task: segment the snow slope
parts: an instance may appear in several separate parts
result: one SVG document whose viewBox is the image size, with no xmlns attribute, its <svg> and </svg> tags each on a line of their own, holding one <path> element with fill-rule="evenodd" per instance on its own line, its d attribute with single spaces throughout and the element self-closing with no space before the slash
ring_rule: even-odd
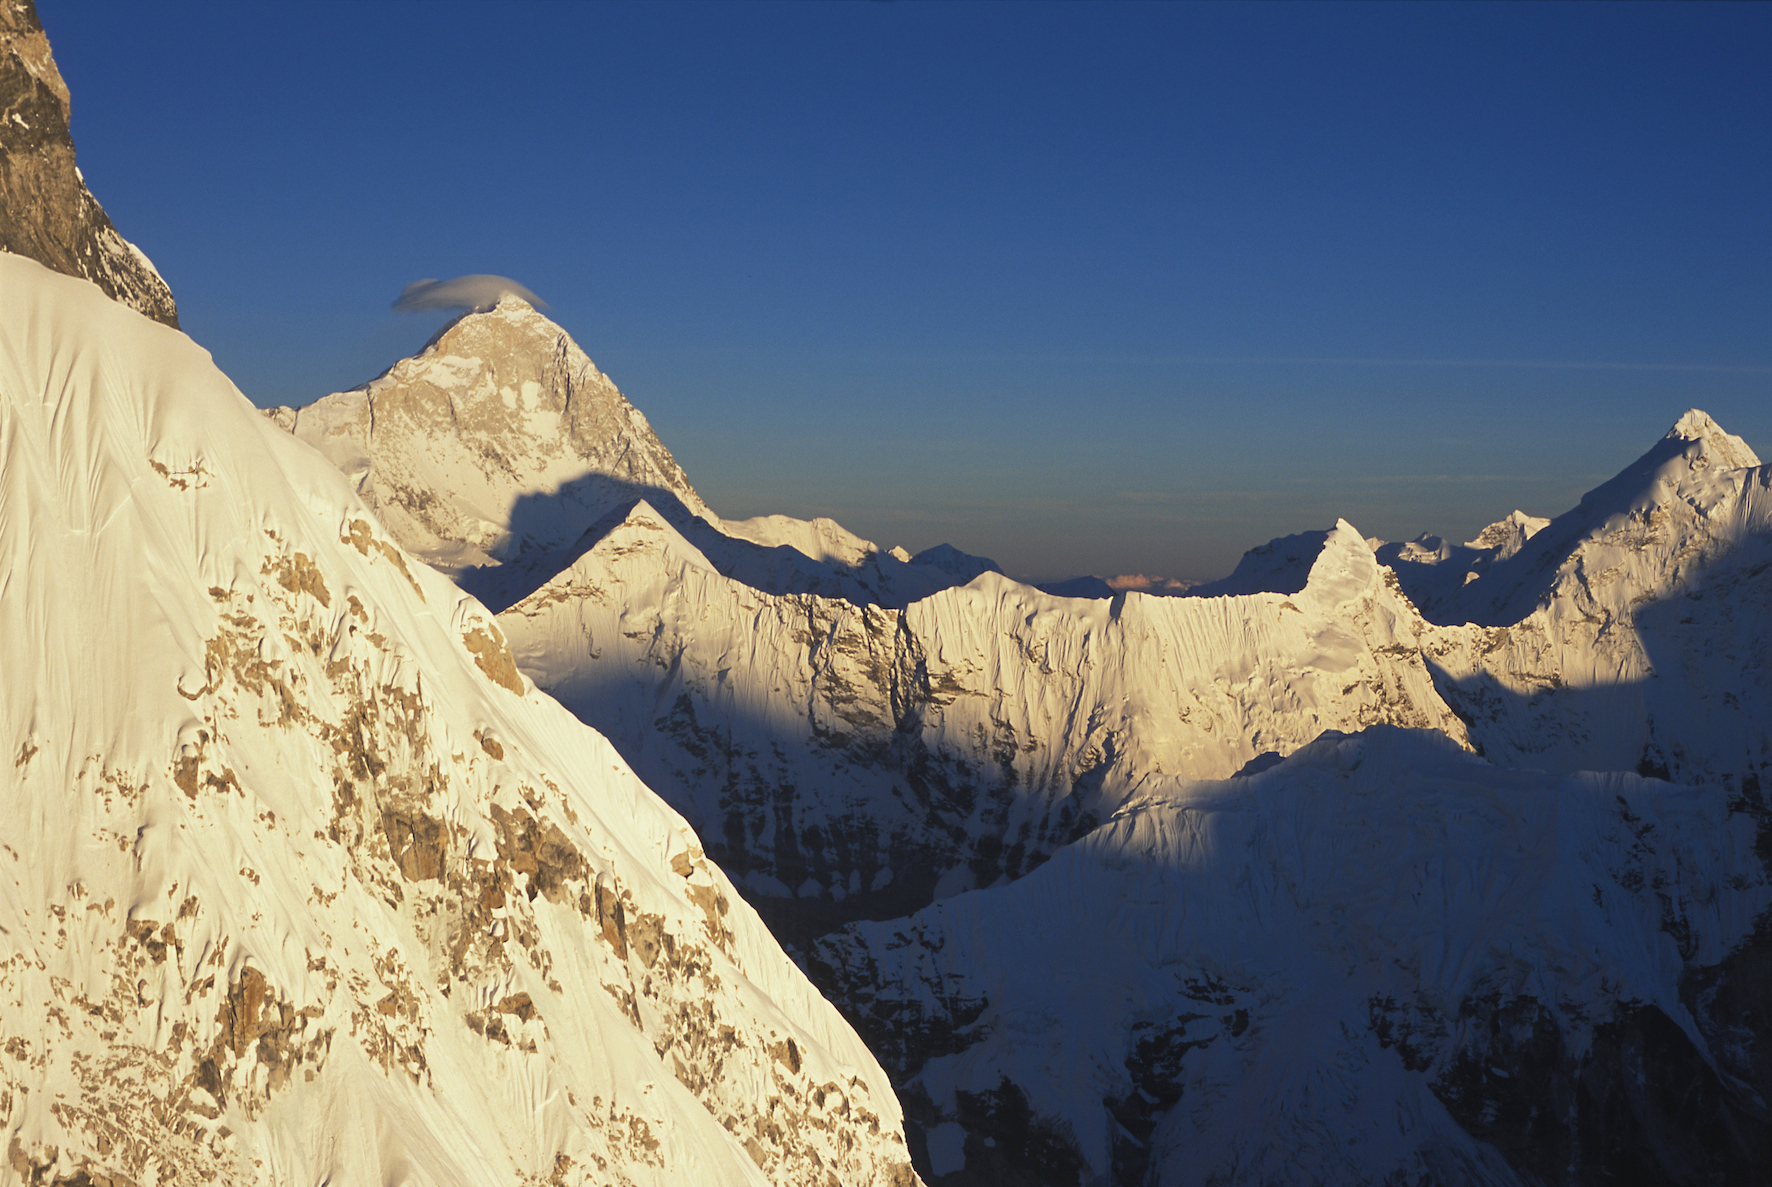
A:
<svg viewBox="0 0 1772 1187">
<path fill-rule="evenodd" d="M 10 1142 L 0 1181 L 42 1183 L 911 1183 L 893 1090 L 868 1051 L 777 947 L 679 818 L 648 791 L 614 749 L 527 682 L 486 610 L 400 550 L 327 461 L 259 415 L 189 340 L 32 261 L 0 255 L 0 641 L 7 675 L 0 688 L 6 829 L 0 835 L 0 1112 Z"/>
<path fill-rule="evenodd" d="M 1758 1182 L 1772 1151 L 1772 1037 L 1765 1029 L 1772 938 L 1764 805 L 1733 804 L 1723 788 L 1680 788 L 1628 774 L 1554 776 L 1496 768 L 1431 733 L 1375 727 L 1355 736 L 1326 735 L 1263 774 L 1213 783 L 1166 780 L 1126 802 L 1105 824 L 1017 883 L 944 900 L 907 919 L 857 924 L 820 942 L 814 955 L 897 1076 L 908 1111 L 920 1122 L 934 1183 L 1012 1181 L 1180 1184 Z"/>
</svg>

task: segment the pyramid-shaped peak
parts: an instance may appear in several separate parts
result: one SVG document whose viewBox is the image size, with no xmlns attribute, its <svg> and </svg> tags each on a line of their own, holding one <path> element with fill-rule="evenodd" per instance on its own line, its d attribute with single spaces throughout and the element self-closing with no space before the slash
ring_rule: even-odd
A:
<svg viewBox="0 0 1772 1187">
<path fill-rule="evenodd" d="M 1668 439 L 1702 442 L 1713 463 L 1724 468 L 1754 467 L 1762 464 L 1756 453 L 1740 438 L 1727 432 L 1707 413 L 1699 409 L 1687 409 L 1666 435 Z"/>
<path fill-rule="evenodd" d="M 278 411 L 276 422 L 320 450 L 353 477 L 401 546 L 450 574 L 569 546 L 606 512 L 644 495 L 655 506 L 681 505 L 689 516 L 711 514 L 641 413 L 629 403 L 567 332 L 520 295 L 505 293 L 488 308 L 461 314 L 443 326 L 423 349 L 352 392 L 336 393 L 302 409 Z"/>
</svg>

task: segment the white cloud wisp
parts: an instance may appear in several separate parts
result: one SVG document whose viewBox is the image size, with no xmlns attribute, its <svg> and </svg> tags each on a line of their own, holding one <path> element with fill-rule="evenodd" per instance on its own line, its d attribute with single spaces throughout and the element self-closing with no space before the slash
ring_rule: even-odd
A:
<svg viewBox="0 0 1772 1187">
<path fill-rule="evenodd" d="M 391 308 L 403 312 L 464 309 L 477 310 L 492 308 L 504 296 L 515 296 L 539 309 L 546 309 L 546 304 L 524 286 L 506 277 L 487 274 L 470 274 L 446 280 L 432 278 L 422 279 L 407 285 Z"/>
</svg>

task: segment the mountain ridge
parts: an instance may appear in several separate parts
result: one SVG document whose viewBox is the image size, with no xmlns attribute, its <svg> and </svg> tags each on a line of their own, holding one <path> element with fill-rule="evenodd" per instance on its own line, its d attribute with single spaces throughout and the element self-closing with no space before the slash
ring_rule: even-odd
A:
<svg viewBox="0 0 1772 1187">
<path fill-rule="evenodd" d="M 1594 1173 L 1657 1163 L 1637 1131 L 1675 1128 L 1680 1156 L 1714 1177 L 1752 1163 L 1758 1148 L 1605 1088 L 1569 1080 L 1579 1049 L 1603 1050 L 1604 1083 L 1648 1075 L 1630 1052 L 1651 1046 L 1681 1075 L 1725 1061 L 1744 1083 L 1767 1081 L 1772 1062 L 1752 1043 L 1724 1059 L 1716 1045 L 1757 1016 L 1751 973 L 1765 957 L 1764 783 L 1772 757 L 1751 730 L 1772 699 L 1762 663 L 1772 602 L 1751 579 L 1772 557 L 1772 510 L 1750 450 L 1694 409 L 1642 457 L 1553 521 L 1514 512 L 1466 544 L 1369 542 L 1347 521 L 1254 548 L 1229 578 L 1178 596 L 1053 597 L 965 561 L 950 567 L 958 583 L 895 604 L 807 581 L 811 533 L 773 574 L 756 553 L 732 557 L 718 518 L 675 519 L 639 498 L 612 511 L 569 550 L 542 557 L 497 615 L 519 667 L 602 733 L 687 816 L 787 947 L 868 1036 L 906 1102 L 907 1140 L 919 1171 L 936 1184 L 1196 1181 L 1190 1167 L 1216 1165 L 1226 1181 L 1314 1181 L 1302 1162 L 1265 1159 L 1244 1135 L 1200 1156 L 1201 1133 L 1251 1134 L 1214 1115 L 1211 1100 L 1264 1093 L 1278 1111 L 1261 1124 L 1356 1179 L 1428 1175 L 1507 1184 L 1532 1182 L 1555 1169 L 1519 1131 L 1495 1126 L 1486 1110 L 1575 1110 L 1577 1130 L 1545 1132 L 1546 1150 L 1592 1149 Z M 1375 1078 L 1336 1080 L 1354 1110 L 1401 1108 L 1423 1128 L 1419 1143 L 1382 1137 L 1376 1113 L 1341 1124 L 1260 1080 L 1266 1041 L 1253 1028 L 1259 979 L 1227 980 L 1224 944 L 1200 947 L 1186 991 L 1154 990 L 1141 1010 L 1082 1021 L 1092 994 L 1116 1001 L 1118 979 L 1150 980 L 1140 963 L 1077 963 L 1061 1004 L 1047 996 L 1052 962 L 979 964 L 987 936 L 1043 936 L 1060 923 L 1079 953 L 1097 943 L 1103 903 L 1123 900 L 1126 936 L 1189 935 L 1187 899 L 1111 888 L 1040 890 L 1082 861 L 1120 872 L 1153 860 L 1127 821 L 1274 796 L 1269 828 L 1305 828 L 1286 787 L 1334 785 L 1363 746 L 1398 756 L 1397 786 L 1452 823 L 1494 795 L 1558 798 L 1589 833 L 1635 836 L 1632 849 L 1526 854 L 1517 878 L 1560 886 L 1545 911 L 1591 870 L 1637 905 L 1598 926 L 1618 951 L 1675 937 L 1646 997 L 1590 993 L 1590 1020 L 1558 1012 L 1568 937 L 1514 914 L 1515 900 L 1459 899 L 1460 927 L 1513 927 L 1543 954 L 1533 994 L 1508 989 L 1507 961 L 1477 946 L 1465 957 L 1492 978 L 1421 1006 L 1422 984 L 1378 972 L 1367 1001 L 1339 999 L 1321 1021 L 1350 1035 L 1322 1067 L 1352 1060 Z M 1710 1107 L 1751 1128 L 1759 1106 L 1725 1081 L 1705 1081 Z M 1468 1026 L 1529 1027 L 1529 1045 L 1482 1042 Z M 1707 807 L 1694 813 L 1665 798 L 1659 778 L 1682 780 Z M 1403 815 L 1365 861 L 1382 885 L 1384 845 L 1407 847 Z M 1728 1008 L 1681 1004 L 1699 983 L 1727 987 Z M 1309 847 L 1274 856 L 1275 877 L 1297 881 Z M 1216 1031 L 1195 1035 L 1189 1016 L 1229 1003 Z M 1391 741 L 1397 728 L 1433 731 L 1433 745 Z M 1734 902 L 1720 921 L 1690 904 Z"/>
</svg>

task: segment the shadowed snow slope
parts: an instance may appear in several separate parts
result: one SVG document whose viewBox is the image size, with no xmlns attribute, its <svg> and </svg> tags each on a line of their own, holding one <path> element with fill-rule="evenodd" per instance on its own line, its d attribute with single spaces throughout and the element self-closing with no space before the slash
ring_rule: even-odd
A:
<svg viewBox="0 0 1772 1187">
<path fill-rule="evenodd" d="M 1101 827 L 1016 884 L 947 899 L 905 920 L 858 924 L 819 943 L 814 955 L 897 1076 L 936 1177 L 930 1181 L 1162 1184 L 1757 1182 L 1772 1152 L 1772 1044 L 1765 1030 L 1772 934 L 1755 924 L 1772 899 L 1757 842 L 1765 813 L 1736 812 L 1722 789 L 1684 789 L 1626 774 L 1557 777 L 1500 770 L 1428 733 L 1376 727 L 1352 738 L 1328 735 L 1262 775 L 1206 784 L 1165 783 L 1133 797 Z"/>
<path fill-rule="evenodd" d="M 1405 593 L 1431 621 L 1444 621 L 1443 608 L 1493 564 L 1516 555 L 1534 535 L 1551 521 L 1515 511 L 1505 518 L 1485 527 L 1475 539 L 1459 546 L 1436 536 L 1425 534 L 1413 541 L 1380 545 L 1375 552 L 1380 561 L 1395 572 Z"/>
<path fill-rule="evenodd" d="M 795 1184 L 910 1183 L 897 1101 L 874 1059 L 777 947 L 681 821 L 643 786 L 613 749 L 520 676 L 490 615 L 392 543 L 332 466 L 254 411 L 190 340 L 32 262 L 0 255 L 6 316 L 0 323 L 0 741 L 6 755 L 0 873 L 0 1100 L 11 1172 L 32 1183 Z"/>
</svg>

